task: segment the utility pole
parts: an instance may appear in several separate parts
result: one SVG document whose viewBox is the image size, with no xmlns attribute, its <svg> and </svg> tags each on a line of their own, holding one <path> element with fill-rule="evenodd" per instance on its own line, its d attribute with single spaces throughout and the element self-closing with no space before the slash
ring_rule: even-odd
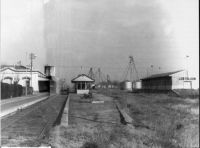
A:
<svg viewBox="0 0 200 148">
<path fill-rule="evenodd" d="M 153 75 L 153 67 L 155 66 L 151 65 L 151 75 Z"/>
<path fill-rule="evenodd" d="M 27 97 L 27 78 L 28 80 L 27 75 L 27 65 L 26 67 L 26 73 L 25 86 L 26 84 L 25 94 Z M 27 62 L 27 51 L 26 53 L 26 64 Z"/>
<path fill-rule="evenodd" d="M 29 53 L 31 54 L 28 56 L 30 56 L 31 64 L 31 88 L 32 86 L 32 75 L 33 63 L 33 59 L 37 58 L 35 57 L 37 56 L 33 53 Z"/>
<path fill-rule="evenodd" d="M 189 77 L 188 72 L 188 60 L 189 56 L 187 54 L 186 56 L 186 77 L 188 78 Z"/>
<path fill-rule="evenodd" d="M 98 73 L 99 79 L 99 83 L 101 83 L 101 71 L 99 67 L 98 69 Z"/>
<path fill-rule="evenodd" d="M 110 84 L 111 84 L 110 76 L 107 74 L 107 89 L 109 85 Z"/>
</svg>

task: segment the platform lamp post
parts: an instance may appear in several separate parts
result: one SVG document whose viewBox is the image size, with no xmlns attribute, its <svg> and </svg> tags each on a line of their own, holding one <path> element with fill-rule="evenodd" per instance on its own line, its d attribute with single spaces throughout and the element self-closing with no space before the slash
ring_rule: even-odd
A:
<svg viewBox="0 0 200 148">
<path fill-rule="evenodd" d="M 33 59 L 37 58 L 35 57 L 37 56 L 33 53 L 31 53 L 30 52 L 29 57 L 31 61 L 31 88 L 32 86 L 32 75 L 33 63 Z"/>
<path fill-rule="evenodd" d="M 189 77 L 188 72 L 188 61 L 189 57 L 190 56 L 186 55 L 186 77 L 188 78 Z"/>
</svg>

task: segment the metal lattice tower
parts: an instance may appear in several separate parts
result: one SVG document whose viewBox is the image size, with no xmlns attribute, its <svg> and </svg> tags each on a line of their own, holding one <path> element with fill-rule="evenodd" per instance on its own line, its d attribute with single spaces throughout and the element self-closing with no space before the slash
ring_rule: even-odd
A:
<svg viewBox="0 0 200 148">
<path fill-rule="evenodd" d="M 102 73 L 100 68 L 98 68 L 98 69 L 95 73 L 95 80 L 97 83 L 101 83 L 104 82 L 105 78 L 104 74 Z"/>
<path fill-rule="evenodd" d="M 93 68 L 90 68 L 88 75 L 90 78 L 95 79 L 95 75 L 93 71 Z"/>
<path fill-rule="evenodd" d="M 107 73 L 107 83 L 110 83 L 111 82 L 110 77 Z"/>
<path fill-rule="evenodd" d="M 126 71 L 125 78 L 124 80 L 128 80 L 133 81 L 139 80 L 138 72 L 137 71 L 134 60 L 133 56 L 129 56 L 129 63 L 128 67 Z"/>
</svg>

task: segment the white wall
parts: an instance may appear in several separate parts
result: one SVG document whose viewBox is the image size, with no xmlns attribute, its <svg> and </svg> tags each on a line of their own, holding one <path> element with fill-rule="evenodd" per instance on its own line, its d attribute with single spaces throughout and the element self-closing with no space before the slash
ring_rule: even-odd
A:
<svg viewBox="0 0 200 148">
<path fill-rule="evenodd" d="M 173 74 L 172 77 L 172 89 L 187 89 L 188 82 L 183 82 L 186 80 L 180 80 L 179 78 L 183 77 L 187 77 L 187 72 L 185 71 L 181 71 L 181 72 Z M 199 87 L 199 82 L 198 77 L 190 75 L 188 76 L 190 77 L 194 77 L 197 79 L 195 80 L 191 80 L 192 84 L 192 89 L 198 89 Z"/>
<path fill-rule="evenodd" d="M 6 77 L 12 77 L 14 81 L 14 77 L 15 79 L 16 77 L 20 79 L 19 80 L 18 84 L 22 85 L 24 88 L 25 84 L 25 79 L 21 79 L 24 77 L 31 77 L 31 76 L 30 72 L 16 72 L 8 69 L 2 72 L 1 73 L 0 80 L 2 80 Z M 39 91 L 38 80 L 38 72 L 32 72 L 32 86 L 34 91 Z M 10 82 L 13 84 L 14 82 L 15 81 Z"/>
<path fill-rule="evenodd" d="M 77 88 L 77 94 L 89 94 L 89 90 L 78 90 Z"/>
</svg>

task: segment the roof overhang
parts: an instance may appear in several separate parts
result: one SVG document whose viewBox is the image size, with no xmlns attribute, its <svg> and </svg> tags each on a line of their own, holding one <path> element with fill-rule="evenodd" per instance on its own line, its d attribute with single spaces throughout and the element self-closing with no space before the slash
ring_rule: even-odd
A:
<svg viewBox="0 0 200 148">
<path fill-rule="evenodd" d="M 79 75 L 70 81 L 73 83 L 80 82 L 94 82 L 95 80 L 84 74 L 80 74 L 82 75 Z"/>
<path fill-rule="evenodd" d="M 185 70 L 180 70 L 171 72 L 163 73 L 152 75 L 148 77 L 140 79 L 143 80 L 154 79 L 164 77 L 171 77 L 173 74 L 178 73 L 183 71 Z"/>
</svg>

